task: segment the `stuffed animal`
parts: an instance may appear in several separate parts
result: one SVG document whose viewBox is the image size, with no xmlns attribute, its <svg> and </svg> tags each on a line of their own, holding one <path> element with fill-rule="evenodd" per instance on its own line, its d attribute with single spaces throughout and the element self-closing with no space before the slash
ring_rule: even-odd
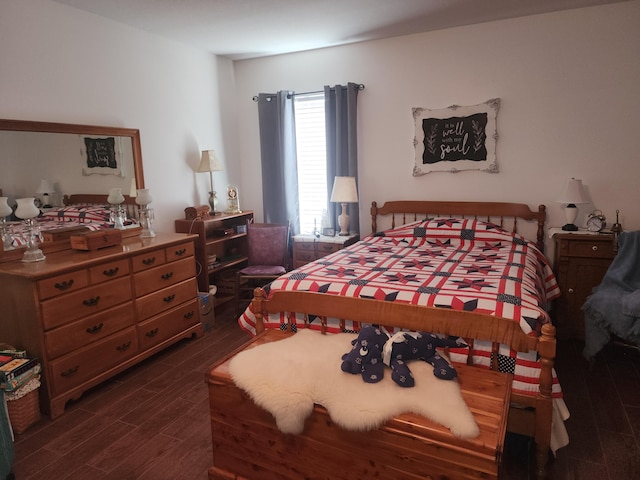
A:
<svg viewBox="0 0 640 480">
<path fill-rule="evenodd" d="M 377 383 L 383 379 L 384 371 L 384 365 L 382 361 L 382 352 L 384 344 L 388 341 L 389 337 L 386 332 L 379 328 L 374 326 L 365 326 L 360 331 L 358 337 L 351 342 L 353 344 L 351 351 L 342 356 L 341 370 L 348 373 L 357 374 L 361 374 L 363 380 L 367 383 Z"/>
<path fill-rule="evenodd" d="M 403 387 L 413 387 L 415 383 L 413 376 L 406 362 L 410 360 L 420 359 L 429 363 L 434 367 L 434 375 L 439 378 L 449 380 L 454 379 L 457 375 L 455 368 L 436 351 L 436 347 L 464 347 L 468 346 L 460 341 L 446 338 L 441 338 L 431 333 L 423 332 L 398 332 L 391 337 L 385 345 L 383 351 L 383 363 L 389 366 L 392 370 L 392 378 L 395 383 Z"/>
</svg>

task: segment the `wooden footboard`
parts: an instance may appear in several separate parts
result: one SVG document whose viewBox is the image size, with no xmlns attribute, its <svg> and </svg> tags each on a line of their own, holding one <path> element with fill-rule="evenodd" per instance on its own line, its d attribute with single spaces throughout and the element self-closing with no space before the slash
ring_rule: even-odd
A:
<svg viewBox="0 0 640 480">
<path fill-rule="evenodd" d="M 290 478 L 267 468 L 282 455 L 281 464 L 290 455 L 294 456 L 295 463 L 284 463 L 296 473 L 292 478 L 371 478 L 378 474 L 382 478 L 437 478 L 445 475 L 449 478 L 496 478 L 504 433 L 494 433 L 488 451 L 471 442 L 461 445 L 448 431 L 424 419 L 417 420 L 411 416 L 400 416 L 375 433 L 338 432 L 322 408 L 317 406 L 309 431 L 300 436 L 280 436 L 270 415 L 256 407 L 230 380 L 223 364 L 215 367 L 208 376 L 214 453 L 214 467 L 210 472 L 211 479 L 272 478 L 275 472 L 281 478 Z M 307 292 L 275 291 L 268 300 L 262 289 L 256 289 L 252 307 L 256 315 L 258 332 L 263 331 L 262 320 L 264 315 L 283 311 L 311 314 L 326 322 L 326 318 L 335 318 L 491 341 L 496 353 L 499 344 L 505 344 L 518 351 L 538 350 L 542 358 L 541 388 L 539 396 L 516 399 L 528 409 L 506 411 L 487 413 L 487 405 L 473 400 L 473 394 L 492 392 L 509 403 L 509 396 L 494 383 L 492 388 L 482 387 L 475 383 L 489 381 L 487 374 L 508 375 L 482 368 L 461 366 L 461 383 L 468 391 L 463 395 L 472 412 L 494 417 L 493 425 L 512 423 L 515 431 L 536 437 L 539 477 L 543 478 L 551 431 L 551 371 L 555 354 L 555 329 L 545 324 L 541 338 L 525 335 L 516 322 L 507 319 L 474 313 L 404 304 Z M 348 459 L 359 463 L 354 475 L 336 476 L 309 466 L 311 456 L 323 469 L 330 465 L 337 472 L 348 472 L 352 465 Z M 383 473 L 374 466 L 390 461 L 389 456 L 393 457 L 393 464 L 403 464 Z M 258 336 L 255 342 L 264 341 L 265 335 L 285 334 L 271 330 Z M 254 459 L 257 450 L 268 457 L 260 461 Z M 233 467 L 242 458 L 247 458 L 247 466 Z M 404 469 L 407 463 L 415 463 L 416 469 Z M 339 454 L 343 449 L 348 449 L 348 455 Z M 312 468 L 310 475 L 304 468 Z M 393 476 L 389 471 L 400 472 Z"/>
</svg>

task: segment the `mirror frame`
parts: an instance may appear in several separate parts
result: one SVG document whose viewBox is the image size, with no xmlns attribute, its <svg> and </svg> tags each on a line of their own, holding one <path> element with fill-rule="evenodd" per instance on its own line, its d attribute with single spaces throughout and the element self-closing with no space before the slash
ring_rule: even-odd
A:
<svg viewBox="0 0 640 480">
<path fill-rule="evenodd" d="M 139 129 L 103 126 L 46 122 L 0 119 L 0 130 L 15 131 L 28 131 L 54 133 L 81 134 L 101 136 L 99 135 L 130 137 L 132 141 L 134 172 L 137 189 L 145 188 L 141 149 L 140 134 Z"/>
</svg>

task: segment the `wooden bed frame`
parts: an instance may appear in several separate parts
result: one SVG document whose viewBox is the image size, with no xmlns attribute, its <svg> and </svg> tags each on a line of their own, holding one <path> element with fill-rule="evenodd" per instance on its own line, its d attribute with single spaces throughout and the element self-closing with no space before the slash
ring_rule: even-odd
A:
<svg viewBox="0 0 640 480">
<path fill-rule="evenodd" d="M 478 473 L 473 464 L 462 464 L 453 457 L 463 451 L 462 457 L 474 462 L 474 448 L 461 446 L 451 437 L 444 447 L 442 438 L 434 438 L 433 424 L 422 417 L 401 415 L 380 428 L 380 432 L 345 432 L 334 426 L 320 405 L 315 408 L 312 432 L 297 436 L 279 435 L 276 425 L 265 425 L 265 412 L 245 397 L 229 378 L 225 365 L 227 358 L 212 369 L 208 376 L 214 456 L 214 467 L 208 472 L 211 479 L 271 478 L 262 471 L 269 462 L 268 452 L 253 452 L 257 448 L 252 435 L 267 435 L 266 444 L 285 449 L 280 459 L 300 474 L 297 478 L 326 478 L 326 462 L 336 461 L 336 478 L 341 478 L 353 465 L 347 459 L 362 456 L 362 447 L 385 432 L 399 432 L 421 446 L 417 451 L 405 452 L 407 442 L 386 438 L 375 444 L 365 460 L 370 467 L 369 474 L 353 474 L 352 479 L 381 473 L 381 478 L 389 478 L 374 466 L 383 459 L 406 464 L 410 455 L 422 454 L 423 449 L 436 444 L 439 454 L 431 459 L 435 462 L 451 459 L 451 466 L 446 469 L 447 478 L 492 478 L 493 473 Z M 497 354 L 499 344 L 505 344 L 518 351 L 538 351 L 541 363 L 539 395 L 531 396 L 512 393 L 505 421 L 507 431 L 535 438 L 536 448 L 536 472 L 539 479 L 544 478 L 550 443 L 552 414 L 552 371 L 556 351 L 555 328 L 551 325 L 543 325 L 541 336 L 536 338 L 523 333 L 518 323 L 508 319 L 477 313 L 372 300 L 331 296 L 308 292 L 276 291 L 267 299 L 262 289 L 256 289 L 252 307 L 256 317 L 256 329 L 260 337 L 264 328 L 262 321 L 264 315 L 284 311 L 316 315 L 325 320 L 329 317 L 368 323 L 377 323 L 415 330 L 427 331 L 493 342 L 493 351 Z M 391 214 L 392 227 L 437 214 L 476 217 L 504 226 L 510 222 L 512 231 L 517 231 L 518 219 L 538 221 L 536 240 L 542 250 L 544 243 L 545 206 L 541 205 L 536 213 L 523 204 L 497 203 L 399 201 L 386 203 L 380 208 L 374 201 L 371 208 L 373 233 L 377 231 L 377 216 Z M 246 444 L 247 451 L 237 452 L 253 469 L 249 475 L 240 475 L 232 462 L 216 456 L 216 447 L 226 443 L 230 432 L 221 433 L 221 428 L 230 418 L 240 418 L 246 428 L 241 433 L 247 437 L 237 442 L 236 449 Z M 355 449 L 341 457 L 331 457 L 322 462 L 323 474 L 313 468 L 314 462 L 306 460 L 332 444 L 334 438 L 343 449 L 354 443 Z M 228 389 L 235 390 L 236 401 L 222 406 L 218 401 Z M 391 478 L 432 478 L 417 471 L 412 474 L 405 472 Z M 481 376 L 492 372 L 481 368 L 472 368 L 473 374 Z M 252 457 L 265 454 L 267 459 L 253 463 Z M 441 464 L 432 475 L 442 475 Z M 498 369 L 496 360 L 492 365 L 492 370 Z M 246 464 L 240 471 L 247 472 Z"/>
<path fill-rule="evenodd" d="M 103 194 L 72 194 L 63 196 L 63 203 L 65 206 L 76 205 L 108 205 L 107 199 L 109 195 Z M 135 198 L 124 194 L 124 201 L 122 204 L 126 211 L 128 217 L 131 218 L 138 219 L 138 207 L 135 202 Z"/>
</svg>

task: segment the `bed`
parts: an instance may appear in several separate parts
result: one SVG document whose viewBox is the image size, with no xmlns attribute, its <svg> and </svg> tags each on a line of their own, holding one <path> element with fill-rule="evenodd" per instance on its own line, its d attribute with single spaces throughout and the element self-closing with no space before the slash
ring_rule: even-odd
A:
<svg viewBox="0 0 640 480">
<path fill-rule="evenodd" d="M 513 323 L 529 338 L 554 337 L 547 305 L 560 293 L 551 269 L 543 254 L 546 211 L 543 205 L 534 211 L 524 204 L 501 203 L 397 201 L 371 205 L 372 233 L 356 244 L 286 274 L 273 282 L 267 290 L 269 298 L 280 292 L 311 292 L 336 297 L 345 296 L 375 302 L 383 309 L 398 305 L 418 305 L 424 313 L 422 330 L 465 336 L 471 346 L 467 349 L 451 349 L 449 353 L 453 362 L 465 362 L 510 372 L 514 377 L 507 425 L 508 431 L 533 437 L 536 443 L 538 476 L 542 479 L 549 449 L 556 450 L 568 442 L 563 422 L 568 416 L 557 377 L 552 367 L 555 354 L 555 339 L 545 342 L 544 355 L 539 347 L 514 348 L 506 342 L 475 341 L 463 333 L 473 332 L 467 326 L 457 326 L 453 318 L 464 319 L 463 325 L 471 318 Z M 336 315 L 321 316 L 315 313 L 313 303 L 272 313 L 265 310 L 264 299 L 257 298 L 239 319 L 240 326 L 252 334 L 268 329 L 289 330 L 308 328 L 330 333 L 357 331 L 364 319 L 336 311 Z M 517 232 L 528 224 L 533 224 L 534 240 L 527 240 Z M 401 320 L 390 317 L 386 325 L 406 327 Z M 390 228 L 380 229 L 381 219 L 390 218 Z M 444 310 L 450 318 L 442 324 L 438 323 Z M 412 327 L 421 325 L 419 320 Z"/>
</svg>

